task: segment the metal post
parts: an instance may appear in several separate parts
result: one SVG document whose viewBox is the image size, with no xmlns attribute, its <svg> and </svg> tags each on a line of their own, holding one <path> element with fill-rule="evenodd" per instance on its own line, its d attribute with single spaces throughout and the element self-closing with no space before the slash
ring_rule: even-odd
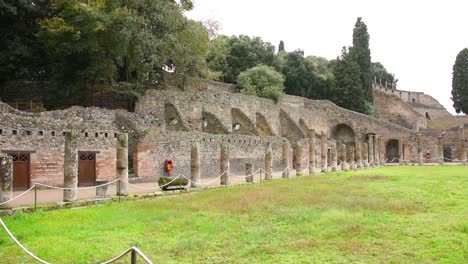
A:
<svg viewBox="0 0 468 264">
<path fill-rule="evenodd" d="M 179 195 L 181 195 L 182 189 L 182 182 L 179 174 L 178 178 L 179 176 Z"/>
<path fill-rule="evenodd" d="M 34 210 L 38 209 L 37 208 L 37 185 L 35 185 L 34 188 Z"/>
<path fill-rule="evenodd" d="M 135 250 L 133 249 L 132 248 L 131 255 L 131 264 L 137 264 L 137 255 Z"/>
<path fill-rule="evenodd" d="M 262 183 L 262 170 L 260 170 L 260 183 Z"/>
</svg>

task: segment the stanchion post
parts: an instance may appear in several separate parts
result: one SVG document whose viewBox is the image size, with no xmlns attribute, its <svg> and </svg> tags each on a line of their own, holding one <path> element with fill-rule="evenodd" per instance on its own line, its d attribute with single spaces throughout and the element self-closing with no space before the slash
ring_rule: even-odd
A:
<svg viewBox="0 0 468 264">
<path fill-rule="evenodd" d="M 132 247 L 131 254 L 131 264 L 137 264 L 137 256 L 136 252 Z"/>
<path fill-rule="evenodd" d="M 37 206 L 37 185 L 34 185 L 34 209 L 36 212 Z"/>
</svg>

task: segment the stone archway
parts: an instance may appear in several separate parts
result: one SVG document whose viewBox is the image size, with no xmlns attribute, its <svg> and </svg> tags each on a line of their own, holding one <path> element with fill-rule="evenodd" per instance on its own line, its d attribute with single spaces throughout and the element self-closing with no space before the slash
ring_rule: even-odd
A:
<svg viewBox="0 0 468 264">
<path fill-rule="evenodd" d="M 395 163 L 399 162 L 399 140 L 395 139 L 389 139 L 386 144 L 385 151 L 387 162 L 391 163 Z"/>
<path fill-rule="evenodd" d="M 346 124 L 337 124 L 332 130 L 332 135 L 331 133 L 332 138 L 336 141 L 337 145 L 346 144 L 344 145 L 350 146 L 354 146 L 355 144 L 355 133 L 353 129 L 349 126 Z"/>
</svg>

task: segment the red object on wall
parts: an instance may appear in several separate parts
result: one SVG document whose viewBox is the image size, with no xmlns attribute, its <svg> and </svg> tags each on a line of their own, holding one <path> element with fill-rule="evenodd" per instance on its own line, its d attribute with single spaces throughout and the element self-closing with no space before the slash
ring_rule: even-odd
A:
<svg viewBox="0 0 468 264">
<path fill-rule="evenodd" d="M 426 155 L 426 159 L 430 159 L 431 157 L 431 156 L 430 152 L 427 152 Z"/>
<path fill-rule="evenodd" d="M 165 160 L 165 167 L 164 165 L 165 171 L 167 176 L 169 177 L 171 176 L 171 172 L 173 169 L 173 164 L 172 160 Z"/>
</svg>

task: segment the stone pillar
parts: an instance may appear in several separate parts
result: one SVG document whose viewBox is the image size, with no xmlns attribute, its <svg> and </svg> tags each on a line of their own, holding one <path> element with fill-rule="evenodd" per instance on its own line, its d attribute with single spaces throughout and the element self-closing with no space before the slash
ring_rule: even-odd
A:
<svg viewBox="0 0 468 264">
<path fill-rule="evenodd" d="M 379 141 L 378 139 L 379 145 L 379 155 L 380 165 L 383 166 L 384 166 L 386 162 L 385 159 L 385 150 L 384 141 L 381 136 L 380 138 L 379 136 Z"/>
<path fill-rule="evenodd" d="M 312 129 L 309 134 L 309 174 L 314 174 L 315 172 L 316 165 L 315 158 L 316 154 L 315 147 L 316 149 L 315 131 Z"/>
<path fill-rule="evenodd" d="M 331 167 L 331 171 L 335 172 L 336 171 L 338 170 L 337 157 L 337 149 L 336 142 L 333 142 L 331 145 L 331 163 L 332 161 Z"/>
<path fill-rule="evenodd" d="M 220 184 L 223 185 L 228 185 L 230 184 L 229 171 L 230 173 L 229 154 L 229 147 L 226 143 L 221 143 L 220 148 L 221 149 L 220 156 L 220 173 L 223 173 L 220 179 Z"/>
<path fill-rule="evenodd" d="M 290 146 L 288 142 L 289 141 L 283 141 L 282 148 L 282 163 L 283 167 L 282 178 L 289 178 L 290 166 Z"/>
<path fill-rule="evenodd" d="M 65 132 L 65 139 L 64 162 L 64 188 L 74 188 L 72 189 L 63 189 L 63 202 L 71 202 L 76 200 L 77 198 L 78 176 L 78 133 L 74 131 L 72 132 Z"/>
<path fill-rule="evenodd" d="M 128 194 L 128 137 L 128 133 L 119 133 L 117 136 L 117 143 L 118 143 L 116 152 L 117 160 L 117 179 L 121 179 L 120 183 L 120 188 L 116 189 L 118 195 L 127 196 Z"/>
<path fill-rule="evenodd" d="M 350 146 L 350 160 L 349 158 L 350 164 L 350 168 L 351 170 L 355 170 L 357 166 L 356 167 L 355 156 L 355 148 L 354 146 Z"/>
<path fill-rule="evenodd" d="M 249 163 L 248 162 L 245 166 L 246 182 L 248 182 L 253 183 L 254 177 L 253 175 L 254 169 L 253 165 Z"/>
<path fill-rule="evenodd" d="M 422 142 L 422 134 L 417 134 L 417 150 L 418 156 L 417 154 L 418 163 L 419 165 L 423 165 L 423 159 Z"/>
<path fill-rule="evenodd" d="M 399 142 L 399 150 L 398 148 L 399 154 L 399 165 L 404 165 L 404 160 L 403 145 L 403 139 L 400 139 Z"/>
<path fill-rule="evenodd" d="M 195 142 L 191 144 L 191 188 L 195 188 L 199 187 L 201 173 L 200 172 L 200 147 L 199 143 Z"/>
<path fill-rule="evenodd" d="M 272 163 L 272 149 L 271 144 L 272 143 L 268 142 L 265 149 L 265 180 L 270 180 L 273 178 Z"/>
<path fill-rule="evenodd" d="M 369 167 L 373 167 L 374 165 L 374 161 L 373 156 L 374 158 L 373 151 L 374 150 L 373 143 L 373 136 L 374 135 L 370 134 L 368 136 L 368 155 Z"/>
<path fill-rule="evenodd" d="M 13 161 L 12 157 L 5 154 L 0 154 L 0 203 L 7 201 L 12 199 L 13 189 Z M 3 204 L 5 205 L 0 205 L 0 208 L 7 208 L 9 204 Z"/>
<path fill-rule="evenodd" d="M 326 172 L 327 170 L 327 137 L 325 133 L 323 131 L 321 134 L 320 146 L 321 156 L 321 170 L 322 172 Z"/>
<path fill-rule="evenodd" d="M 377 135 L 373 135 L 373 145 L 374 149 L 373 150 L 373 154 L 374 166 L 379 166 L 379 161 L 380 163 L 378 156 L 379 150 L 378 137 Z"/>
<path fill-rule="evenodd" d="M 444 163 L 443 146 L 443 136 L 439 134 L 437 142 L 438 156 L 439 156 L 438 161 L 439 165 L 443 165 Z"/>
<path fill-rule="evenodd" d="M 342 144 L 340 148 L 341 155 L 340 160 L 341 158 L 341 168 L 344 172 L 345 171 L 349 170 L 349 165 L 347 161 L 346 145 L 344 144 Z"/>
<path fill-rule="evenodd" d="M 460 160 L 463 165 L 465 165 L 467 164 L 466 149 L 464 128 L 460 127 L 459 131 L 458 131 L 460 151 Z"/>
<path fill-rule="evenodd" d="M 362 149 L 362 154 L 363 166 L 364 168 L 368 168 L 369 166 L 368 155 L 369 157 L 368 152 L 369 148 L 367 143 L 363 143 L 362 146 L 363 146 Z"/>
<path fill-rule="evenodd" d="M 356 141 L 356 146 L 355 150 L 356 156 L 356 165 L 355 167 L 359 169 L 363 167 L 362 159 L 362 155 L 361 144 L 360 142 Z"/>
<path fill-rule="evenodd" d="M 303 170 L 303 150 L 301 145 L 299 141 L 295 144 L 295 150 L 296 155 L 295 159 L 296 163 L 296 176 L 302 176 Z"/>
</svg>

